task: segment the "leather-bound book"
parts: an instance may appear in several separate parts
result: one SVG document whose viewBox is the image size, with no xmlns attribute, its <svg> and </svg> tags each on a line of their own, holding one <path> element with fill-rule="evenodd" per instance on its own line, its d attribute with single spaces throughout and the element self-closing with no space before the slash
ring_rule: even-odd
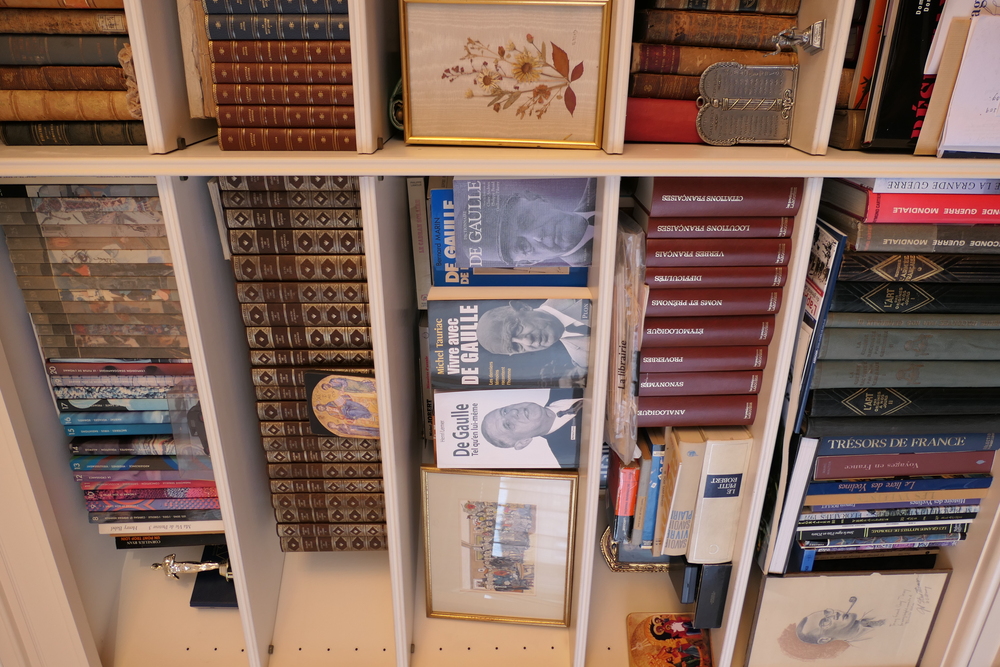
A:
<svg viewBox="0 0 1000 667">
<path fill-rule="evenodd" d="M 645 284 L 655 288 L 680 287 L 726 288 L 748 287 L 782 287 L 786 281 L 788 271 L 786 266 L 741 266 L 737 267 L 647 267 L 645 274 Z"/>
<path fill-rule="evenodd" d="M 640 179 L 635 199 L 651 217 L 792 216 L 796 214 L 801 203 L 804 180 L 799 178 L 718 177 L 713 178 L 693 177 L 657 177 L 649 179 Z"/>
<path fill-rule="evenodd" d="M 756 394 L 760 391 L 762 380 L 762 370 L 750 370 L 746 371 L 699 372 L 689 373 L 641 373 L 639 377 L 639 396 L 678 396 L 744 394 Z"/>
<path fill-rule="evenodd" d="M 353 86 L 349 85 L 328 85 L 280 84 L 214 84 L 213 95 L 216 102 L 221 105 L 345 105 L 350 106 L 354 104 Z"/>
<path fill-rule="evenodd" d="M 260 2 L 256 0 L 203 0 L 206 13 L 213 14 L 340 14 L 348 14 L 348 0 L 277 0 L 273 2 Z M 773 2 L 777 0 L 763 0 L 767 2 Z"/>
<path fill-rule="evenodd" d="M 664 9 L 648 9 L 640 11 L 636 17 L 636 41 L 680 45 L 766 50 L 774 48 L 774 37 L 784 30 L 796 27 L 797 18 L 793 16 L 778 16 L 754 14 L 701 12 Z"/>
<path fill-rule="evenodd" d="M 738 288 L 650 289 L 645 313 L 647 317 L 673 317 L 764 314 L 776 313 L 780 310 L 782 299 L 782 288 L 752 288 Z"/>
<path fill-rule="evenodd" d="M 636 98 L 651 98 L 689 100 L 696 100 L 699 95 L 699 89 L 700 77 L 669 74 L 641 73 L 632 73 L 629 91 L 629 96 Z"/>
<path fill-rule="evenodd" d="M 639 356 L 639 372 L 644 373 L 662 374 L 677 372 L 687 372 L 755 370 L 764 369 L 767 359 L 767 345 L 753 346 L 689 347 L 662 347 L 654 348 L 646 347 L 641 350 Z"/>
<path fill-rule="evenodd" d="M 356 151 L 356 131 L 352 128 L 247 128 L 219 128 L 219 144 L 222 150 L 280 151 Z"/>
<path fill-rule="evenodd" d="M 0 89 L 10 90 L 21 89 L 46 90 L 126 90 L 124 71 L 121 67 L 105 66 L 57 66 L 25 67 L 5 66 L 0 68 Z"/>
<path fill-rule="evenodd" d="M 706 424 L 719 426 L 748 425 L 753 424 L 757 408 L 757 395 L 744 395 L 700 396 L 639 396 L 637 400 L 637 423 L 639 428 L 670 426 L 695 426 Z"/>
<path fill-rule="evenodd" d="M 348 303 L 365 304 L 369 302 L 367 284 L 363 282 L 241 282 L 236 284 L 238 300 L 242 303 L 298 303 L 307 304 Z"/>
<path fill-rule="evenodd" d="M 344 40 L 209 40 L 209 46 L 212 62 L 220 63 L 351 63 L 350 41 Z"/>
<path fill-rule="evenodd" d="M 648 267 L 739 266 L 784 266 L 788 264 L 791 248 L 791 239 L 710 239 L 648 239 L 646 249 L 646 262 Z"/>
<path fill-rule="evenodd" d="M 236 280 L 263 281 L 349 281 L 366 279 L 366 267 L 363 255 L 294 256 L 268 255 L 241 255 L 232 257 Z"/>
<path fill-rule="evenodd" d="M 229 231 L 230 248 L 234 253 L 255 255 L 266 254 L 299 254 L 320 255 L 343 254 L 362 254 L 364 250 L 363 237 L 358 229 L 301 229 L 297 230 L 285 229 L 241 229 Z"/>
<path fill-rule="evenodd" d="M 130 115 L 125 91 L 82 90 L 0 90 L 0 121 L 89 121 L 136 120 Z"/>
<path fill-rule="evenodd" d="M 98 121 L 88 122 L 79 121 L 75 122 L 10 122 L 0 123 L 0 139 L 7 145 L 146 145 L 146 137 L 142 121 Z"/>
<path fill-rule="evenodd" d="M 0 33 L 61 34 L 127 34 L 126 16 L 124 10 L 79 10 L 19 8 L 0 8 Z"/>
<path fill-rule="evenodd" d="M 283 15 L 279 17 L 259 14 L 210 14 L 207 18 L 208 35 L 210 40 L 350 40 L 349 21 L 346 15 L 327 15 L 323 14 L 309 15 Z"/>
<path fill-rule="evenodd" d="M 648 318 L 644 320 L 643 347 L 704 346 L 751 346 L 768 344 L 773 336 L 775 321 L 774 315 L 758 315 L 752 316 L 706 317 Z"/>
<path fill-rule="evenodd" d="M 213 79 L 215 83 L 253 83 L 276 84 L 288 83 L 305 84 L 352 84 L 352 63 L 314 63 L 299 65 L 282 64 L 276 65 L 261 63 L 216 63 L 212 66 Z"/>
<path fill-rule="evenodd" d="M 219 104 L 217 112 L 219 127 L 278 128 L 353 128 L 355 123 L 354 106 L 313 105 L 299 106 L 278 106 L 269 104 L 253 105 L 227 105 Z"/>
<path fill-rule="evenodd" d="M 631 65 L 631 72 L 640 72 L 700 76 L 707 67 L 718 62 L 736 62 L 746 65 L 754 65 L 793 66 L 798 64 L 797 51 L 785 51 L 775 54 L 772 47 L 770 51 L 708 47 L 684 46 L 635 42 L 633 46 Z"/>
<path fill-rule="evenodd" d="M 704 143 L 696 130 L 696 121 L 698 110 L 696 102 L 692 100 L 681 100 L 628 97 L 625 127 L 625 142 L 671 143 Z"/>
<path fill-rule="evenodd" d="M 794 218 L 790 216 L 772 217 L 744 217 L 728 216 L 715 218 L 711 217 L 677 217 L 647 218 L 645 226 L 647 238 L 784 238 L 790 237 L 794 224 Z"/>
</svg>

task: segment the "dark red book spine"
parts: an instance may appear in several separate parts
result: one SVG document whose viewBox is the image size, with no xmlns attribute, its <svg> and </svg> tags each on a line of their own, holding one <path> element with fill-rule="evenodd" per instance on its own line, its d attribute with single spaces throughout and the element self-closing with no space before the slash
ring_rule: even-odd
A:
<svg viewBox="0 0 1000 667">
<path fill-rule="evenodd" d="M 782 290 L 778 288 L 710 288 L 706 289 L 662 289 L 650 290 L 647 302 L 646 317 L 678 317 L 701 316 L 769 314 L 779 312 L 782 299 Z"/>
<path fill-rule="evenodd" d="M 787 267 L 783 266 L 767 267 L 740 266 L 742 267 L 648 267 L 645 272 L 645 283 L 653 288 L 693 287 L 716 288 L 739 287 L 782 287 L 787 279 Z"/>
<path fill-rule="evenodd" d="M 700 177 L 664 177 L 653 179 L 651 200 L 648 207 L 650 217 L 793 216 L 797 213 L 801 202 L 804 180 L 800 178 Z"/>
<path fill-rule="evenodd" d="M 647 239 L 662 238 L 787 238 L 791 236 L 794 224 L 794 218 L 790 216 L 778 217 L 683 217 L 649 218 L 647 225 Z"/>
<path fill-rule="evenodd" d="M 696 120 L 698 112 L 697 102 L 690 100 L 681 100 L 628 97 L 627 102 L 627 111 L 625 126 L 625 142 L 667 143 L 704 143 L 696 129 Z"/>
<path fill-rule="evenodd" d="M 212 68 L 213 82 L 217 84 L 230 83 L 291 84 L 352 84 L 352 63 L 302 64 L 235 63 L 213 63 Z"/>
<path fill-rule="evenodd" d="M 353 128 L 355 124 L 354 106 L 313 105 L 295 106 L 286 106 L 246 104 L 247 105 L 218 105 L 218 121 L 220 127 L 336 128 Z"/>
<path fill-rule="evenodd" d="M 749 425 L 753 423 L 756 415 L 757 395 L 723 395 L 721 396 L 679 396 L 675 397 L 653 396 L 639 396 L 638 401 L 637 424 L 639 428 L 647 427 L 712 425 L 717 426 L 740 425 Z"/>
<path fill-rule="evenodd" d="M 763 369 L 767 363 L 768 350 L 767 346 L 725 346 L 721 347 L 675 347 L 645 348 L 640 351 L 639 362 L 639 372 L 644 373 L 653 373 L 657 374 L 681 372 L 718 371 L 734 371 Z"/>
<path fill-rule="evenodd" d="M 734 371 L 699 373 L 641 373 L 639 379 L 639 396 L 674 396 L 756 394 L 760 391 L 763 371 Z"/>
<path fill-rule="evenodd" d="M 768 344 L 773 336 L 775 321 L 774 315 L 759 315 L 757 316 L 669 318 L 648 318 L 644 321 L 643 348 L 680 346 L 743 346 Z"/>
<path fill-rule="evenodd" d="M 829 480 L 879 478 L 883 477 L 990 473 L 995 455 L 995 451 L 970 451 L 966 452 L 939 452 L 896 454 L 867 454 L 839 456 L 817 456 L 814 472 L 814 480 Z"/>
<path fill-rule="evenodd" d="M 639 468 L 637 464 L 623 464 L 617 455 L 613 451 L 610 455 L 608 477 L 607 500 L 613 540 L 620 541 L 629 539 L 633 525 L 638 486 Z"/>
<path fill-rule="evenodd" d="M 232 62 L 271 63 L 351 63 L 350 40 L 210 40 L 209 45 L 212 61 L 217 63 Z"/>
<path fill-rule="evenodd" d="M 221 127 L 219 131 L 219 146 L 223 150 L 268 151 L 272 150 L 291 151 L 356 151 L 356 133 L 354 128 L 250 128 L 246 127 L 232 128 Z"/>
<path fill-rule="evenodd" d="M 214 100 L 217 104 L 284 105 L 354 105 L 353 85 L 315 85 L 293 84 L 214 84 L 213 89 Z"/>
<path fill-rule="evenodd" d="M 791 239 L 649 239 L 646 245 L 646 265 L 652 267 L 709 266 L 784 266 L 788 264 L 791 247 Z"/>
</svg>

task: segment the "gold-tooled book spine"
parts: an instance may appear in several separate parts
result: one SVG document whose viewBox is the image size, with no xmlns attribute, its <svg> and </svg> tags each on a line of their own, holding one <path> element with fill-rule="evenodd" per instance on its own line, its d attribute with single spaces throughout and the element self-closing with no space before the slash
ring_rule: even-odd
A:
<svg viewBox="0 0 1000 667">
<path fill-rule="evenodd" d="M 288 463 L 286 464 L 268 464 L 269 478 L 273 480 L 284 479 L 340 479 L 344 480 L 357 479 L 382 479 L 382 465 L 378 463 L 342 463 L 338 464 L 322 463 Z"/>
<path fill-rule="evenodd" d="M 359 187 L 359 178 L 355 176 L 314 176 L 232 176 L 220 177 L 218 182 L 221 190 L 228 191 L 239 191 L 314 192 L 357 191 Z"/>
<path fill-rule="evenodd" d="M 258 208 L 268 208 L 291 209 L 290 213 L 301 216 L 314 209 L 322 209 L 322 213 L 333 215 L 332 209 L 358 209 L 360 205 L 360 195 L 356 189 L 343 190 L 303 191 L 299 190 L 281 191 L 246 191 L 228 190 L 222 192 L 222 204 L 227 209 Z M 329 223 L 321 226 L 332 226 Z"/>
<path fill-rule="evenodd" d="M 666 9 L 677 9 L 722 12 L 730 12 L 795 15 L 799 11 L 800 0 L 656 0 L 655 7 Z"/>
<path fill-rule="evenodd" d="M 371 327 L 247 327 L 247 338 L 251 349 L 300 350 L 325 349 L 338 350 L 371 349 Z"/>
<path fill-rule="evenodd" d="M 278 106 L 265 103 L 258 105 L 254 104 L 238 105 L 219 105 L 217 117 L 220 127 L 278 128 L 353 128 L 355 123 L 353 106 L 312 105 L 292 106 Z"/>
<path fill-rule="evenodd" d="M 350 493 L 365 492 L 374 493 L 383 491 L 383 480 L 377 475 L 375 478 L 342 479 L 333 478 L 327 479 L 319 478 L 315 479 L 301 478 L 279 478 L 270 480 L 270 489 L 272 493 Z"/>
<path fill-rule="evenodd" d="M 380 508 L 384 507 L 384 495 L 380 493 L 334 493 L 318 494 L 273 494 L 272 499 L 272 506 L 276 509 L 337 509 L 353 507 Z"/>
<path fill-rule="evenodd" d="M 660 9 L 645 10 L 637 17 L 638 41 L 682 45 L 722 47 L 763 50 L 774 49 L 773 37 L 784 30 L 795 27 L 796 17 L 730 13 L 710 13 Z"/>
<path fill-rule="evenodd" d="M 377 451 L 347 451 L 337 450 L 315 451 L 311 450 L 295 451 L 272 451 L 266 451 L 267 462 L 272 463 L 339 463 L 362 462 L 381 462 L 381 454 Z"/>
<path fill-rule="evenodd" d="M 360 208 L 338 209 L 321 208 L 313 209 L 291 208 L 257 208 L 253 209 L 234 208 L 225 210 L 226 225 L 231 229 L 348 229 L 362 227 Z"/>
<path fill-rule="evenodd" d="M 370 326 L 369 308 L 364 304 L 240 304 L 244 324 L 248 326 Z"/>
<path fill-rule="evenodd" d="M 350 281 L 366 279 L 366 268 L 364 255 L 234 255 L 232 259 L 236 280 L 261 281 Z"/>
<path fill-rule="evenodd" d="M 281 229 L 240 229 L 229 231 L 230 247 L 233 253 L 254 255 L 295 253 L 321 255 L 360 254 L 364 252 L 363 235 L 356 229 L 322 229 L 318 230 L 306 229 L 297 230 Z"/>
<path fill-rule="evenodd" d="M 666 44 L 634 43 L 631 67 L 632 73 L 639 72 L 700 76 L 707 67 L 718 62 L 736 62 L 746 65 L 754 65 L 793 66 L 798 64 L 798 57 L 796 51 L 786 51 L 776 54 L 773 50 L 765 51 L 710 47 L 686 46 L 677 46 Z"/>
<path fill-rule="evenodd" d="M 213 97 L 216 103 L 222 105 L 289 105 L 293 106 L 312 105 L 333 105 L 350 106 L 354 104 L 353 85 L 264 84 L 213 84 Z"/>
<path fill-rule="evenodd" d="M 214 83 L 219 84 L 351 84 L 353 80 L 352 63 L 328 63 L 322 64 L 314 63 L 298 64 L 240 63 L 216 63 L 212 67 L 212 78 Z"/>
<path fill-rule="evenodd" d="M 325 64 L 329 63 L 342 64 L 351 62 L 351 46 L 349 40 L 209 40 L 209 48 L 213 62 L 220 63 L 314 63 Z"/>
<path fill-rule="evenodd" d="M 90 90 L 123 91 L 127 89 L 123 68 L 108 66 L 51 66 L 29 67 L 5 66 L 0 68 L 0 89 L 15 90 Z"/>
<path fill-rule="evenodd" d="M 257 304 L 270 303 L 300 304 L 354 303 L 365 304 L 369 302 L 367 284 L 362 282 L 337 283 L 333 282 L 307 283 L 281 282 L 237 282 L 237 294 L 240 302 Z"/>
<path fill-rule="evenodd" d="M 666 99 L 681 99 L 694 100 L 698 98 L 700 77 L 696 76 L 689 76 L 665 74 L 643 73 L 634 73 L 631 78 L 630 97 L 640 97 Z"/>
<path fill-rule="evenodd" d="M 84 10 L 76 10 L 23 8 L 0 9 L 0 33 L 61 34 L 127 34 L 126 17 L 124 11 Z"/>
<path fill-rule="evenodd" d="M 299 523 L 318 522 L 341 523 L 372 522 L 385 521 L 385 507 L 359 507 L 343 506 L 335 508 L 291 508 L 275 509 L 275 515 L 278 522 L 283 523 Z"/>
<path fill-rule="evenodd" d="M 387 542 L 385 536 L 365 536 L 343 537 L 279 537 L 281 552 L 341 552 L 364 551 L 381 551 L 387 549 Z"/>
<path fill-rule="evenodd" d="M 250 350 L 251 366 L 311 366 L 318 367 L 332 365 L 346 365 L 369 366 L 373 365 L 373 354 L 370 349 L 364 350 Z"/>
<path fill-rule="evenodd" d="M 222 127 L 219 131 L 219 146 L 223 150 L 264 151 L 353 151 L 357 149 L 355 128 L 251 128 L 247 127 L 233 128 Z"/>
<path fill-rule="evenodd" d="M 284 537 L 330 537 L 379 536 L 384 537 L 386 533 L 385 523 L 338 524 L 308 523 L 283 524 L 277 527 L 278 535 Z M 281 506 L 324 507 L 328 501 L 326 495 L 322 493 L 304 493 L 302 494 L 281 494 L 274 498 L 275 507 Z"/>
<path fill-rule="evenodd" d="M 322 368 L 302 367 L 258 367 L 252 368 L 252 380 L 255 386 L 278 386 L 305 387 L 305 374 L 309 372 L 317 372 L 339 374 L 346 374 L 366 376 L 373 376 L 373 369 L 364 367 L 345 367 L 326 367 Z"/>
<path fill-rule="evenodd" d="M 347 438 L 329 435 L 312 435 L 308 436 L 282 437 L 263 437 L 263 446 L 266 451 L 302 451 L 311 450 L 315 451 L 336 450 L 350 451 L 365 450 L 379 451 L 379 440 L 355 438 Z"/>
<path fill-rule="evenodd" d="M 78 90 L 0 90 L 0 121 L 87 121 L 134 120 L 129 112 L 125 91 Z"/>
<path fill-rule="evenodd" d="M 258 400 L 272 401 L 275 400 L 306 400 L 307 396 L 305 387 L 281 386 L 255 386 L 255 395 Z"/>
<path fill-rule="evenodd" d="M 310 412 L 309 405 L 304 401 L 262 401 L 257 403 L 257 409 L 258 419 L 263 420 L 288 420 L 293 421 L 308 420 Z M 291 462 L 290 458 L 279 461 L 271 461 L 274 462 Z"/>
</svg>

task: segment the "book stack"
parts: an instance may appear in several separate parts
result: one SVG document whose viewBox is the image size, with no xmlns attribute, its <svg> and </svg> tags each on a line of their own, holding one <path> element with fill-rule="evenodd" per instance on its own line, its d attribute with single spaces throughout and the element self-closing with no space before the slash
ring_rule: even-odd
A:
<svg viewBox="0 0 1000 667">
<path fill-rule="evenodd" d="M 810 471 L 796 537 L 803 551 L 801 568 L 806 569 L 825 552 L 856 559 L 869 552 L 893 549 L 895 556 L 923 557 L 964 538 L 990 485 L 995 434 L 1000 424 L 1000 392 L 993 370 L 1000 359 L 996 330 L 999 307 L 995 288 L 1000 279 L 1000 231 L 995 224 L 956 225 L 950 221 L 986 223 L 1000 210 L 996 180 L 840 179 L 824 185 L 822 217 L 843 233 L 846 249 L 829 296 L 829 312 L 817 346 L 802 432 L 807 453 L 799 452 L 802 466 Z M 920 253 L 864 252 L 879 237 L 895 248 L 919 245 Z M 808 458 L 809 448 L 819 452 L 814 464 Z"/>
<path fill-rule="evenodd" d="M 228 234 L 237 289 L 251 353 L 252 374 L 281 547 L 283 551 L 353 551 L 386 549 L 381 457 L 377 434 L 357 429 L 358 437 L 341 437 L 316 426 L 313 395 L 307 385 L 311 374 L 353 376 L 372 387 L 373 364 L 361 214 L 357 177 L 314 176 L 310 177 L 219 177 L 218 193 Z"/>
<path fill-rule="evenodd" d="M 700 76 L 709 66 L 718 62 L 736 62 L 750 66 L 794 66 L 799 62 L 795 51 L 775 52 L 775 35 L 796 25 L 799 0 L 771 0 L 749 3 L 732 0 L 711 0 L 707 2 L 690 2 L 686 0 L 655 0 L 654 8 L 639 9 L 635 19 L 631 74 L 624 140 L 636 142 L 701 143 L 696 124 Z M 688 9 L 696 6 L 699 11 Z"/>
<path fill-rule="evenodd" d="M 204 0 L 219 130 L 219 145 L 224 150 L 356 150 L 354 104 L 347 0 L 296 0 L 281 2 L 258 0 Z"/>
<path fill-rule="evenodd" d="M 639 360 L 638 426 L 750 425 L 754 422 L 768 346 L 774 332 L 775 314 L 779 311 L 791 248 L 790 238 L 802 193 L 803 179 L 723 178 L 682 178 L 641 178 L 636 193 L 636 218 L 647 231 L 645 281 L 649 288 Z"/>
<path fill-rule="evenodd" d="M 0 218 L 17 278 L 37 335 L 61 421 L 71 441 L 71 468 L 84 493 L 90 520 L 103 534 L 135 534 L 222 531 L 222 526 L 211 463 L 207 455 L 192 368 L 167 239 L 155 184 L 111 184 L 107 185 L 0 185 Z"/>
<path fill-rule="evenodd" d="M 92 0 L 76 3 L 65 3 L 58 0 L 6 2 L 0 10 L 0 140 L 9 145 L 125 145 L 146 143 L 132 67 L 123 0 Z M 77 8 L 66 9 L 67 4 Z"/>
</svg>

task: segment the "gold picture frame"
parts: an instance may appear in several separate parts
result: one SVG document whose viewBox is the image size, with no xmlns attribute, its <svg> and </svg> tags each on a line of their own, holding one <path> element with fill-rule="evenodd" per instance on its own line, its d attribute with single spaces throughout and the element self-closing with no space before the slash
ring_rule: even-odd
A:
<svg viewBox="0 0 1000 667">
<path fill-rule="evenodd" d="M 602 141 L 612 0 L 400 0 L 405 142 L 415 144 L 433 144 L 600 149 Z"/>
<path fill-rule="evenodd" d="M 424 522 L 427 616 L 432 617 L 554 626 L 569 626 L 578 480 L 576 472 L 543 472 L 445 469 L 423 466 L 421 470 L 422 509 Z"/>
</svg>

